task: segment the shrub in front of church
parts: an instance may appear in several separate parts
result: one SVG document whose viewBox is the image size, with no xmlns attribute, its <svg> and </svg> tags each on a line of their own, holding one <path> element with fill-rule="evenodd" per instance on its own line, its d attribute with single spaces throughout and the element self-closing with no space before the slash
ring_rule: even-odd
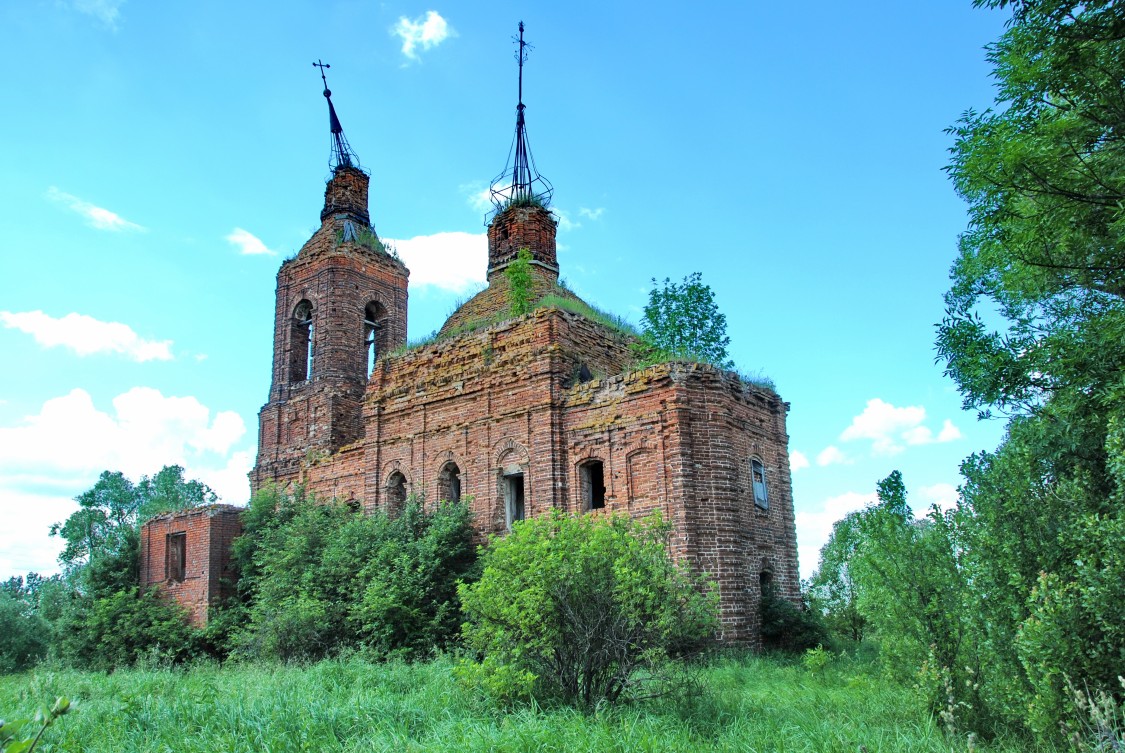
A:
<svg viewBox="0 0 1125 753">
<path fill-rule="evenodd" d="M 466 622 L 463 631 L 467 645 L 481 661 L 460 666 L 459 675 L 501 701 L 528 695 L 542 701 L 557 700 L 585 707 L 660 692 L 669 679 L 672 662 L 697 652 L 718 628 L 716 590 L 672 561 L 665 544 L 671 528 L 656 517 L 640 522 L 624 517 L 571 516 L 559 513 L 518 522 L 508 536 L 493 539 L 482 552 L 480 581 L 459 587 Z"/>
<path fill-rule="evenodd" d="M 382 513 L 365 515 L 340 504 L 320 504 L 303 494 L 287 495 L 268 488 L 256 496 L 244 517 L 245 533 L 236 541 L 236 556 L 241 568 L 242 603 L 228 608 L 246 612 L 246 626 L 232 637 L 238 654 L 285 660 L 315 660 L 348 649 L 365 649 L 377 656 L 422 657 L 447 647 L 457 637 L 459 617 L 456 582 L 471 575 L 475 560 L 468 509 L 465 504 L 443 504 L 425 512 L 414 500 L 394 519 Z"/>
</svg>

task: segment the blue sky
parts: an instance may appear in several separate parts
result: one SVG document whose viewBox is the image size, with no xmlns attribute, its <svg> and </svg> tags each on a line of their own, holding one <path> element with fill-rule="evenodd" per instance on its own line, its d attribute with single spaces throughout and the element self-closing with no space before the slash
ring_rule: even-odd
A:
<svg viewBox="0 0 1125 753">
<path fill-rule="evenodd" d="M 330 155 L 327 115 L 314 60 L 330 62 L 329 84 L 348 139 L 371 174 L 371 215 L 378 234 L 395 242 L 411 271 L 409 335 L 424 337 L 483 282 L 486 259 L 481 192 L 504 165 L 514 125 L 516 74 L 512 37 L 521 18 L 533 47 L 524 79 L 529 135 L 537 166 L 556 185 L 561 275 L 586 300 L 638 322 L 653 277 L 678 279 L 699 270 L 728 319 L 732 356 L 741 370 L 770 376 L 787 402 L 802 574 L 809 574 L 834 520 L 872 498 L 875 481 L 901 468 L 916 509 L 954 501 L 961 458 L 998 444 L 1003 427 L 960 410 L 960 398 L 934 359 L 933 336 L 966 211 L 942 171 L 952 139 L 943 132 L 966 108 L 987 108 L 994 93 L 982 47 L 1001 34 L 1006 15 L 949 2 L 659 3 L 274 2 L 28 0 L 0 4 L 0 45 L 8 52 L 0 129 L 0 353 L 0 576 L 54 571 L 59 542 L 46 534 L 105 468 L 136 477 L 177 462 L 238 505 L 249 496 L 245 477 L 256 450 L 257 413 L 269 389 L 276 269 L 317 227 Z"/>
</svg>

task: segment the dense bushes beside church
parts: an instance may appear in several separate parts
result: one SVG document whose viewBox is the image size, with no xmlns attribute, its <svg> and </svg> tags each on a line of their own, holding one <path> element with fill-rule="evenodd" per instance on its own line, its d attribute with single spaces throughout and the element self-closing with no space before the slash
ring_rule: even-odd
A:
<svg viewBox="0 0 1125 753">
<path fill-rule="evenodd" d="M 460 615 L 456 584 L 460 580 L 473 578 L 476 559 L 467 505 L 442 503 L 426 511 L 414 500 L 394 519 L 382 513 L 361 514 L 339 504 L 320 504 L 300 493 L 290 496 L 268 487 L 256 496 L 244 515 L 244 533 L 235 543 L 235 558 L 240 570 L 240 603 L 229 605 L 216 621 L 230 626 L 229 643 L 235 653 L 246 656 L 287 660 L 324 658 L 346 648 L 363 649 L 377 656 L 423 657 L 448 647 L 459 631 Z"/>
</svg>

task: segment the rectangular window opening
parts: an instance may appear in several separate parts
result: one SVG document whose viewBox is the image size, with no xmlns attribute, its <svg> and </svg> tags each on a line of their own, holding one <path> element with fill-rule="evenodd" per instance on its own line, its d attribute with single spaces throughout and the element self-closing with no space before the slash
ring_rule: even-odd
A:
<svg viewBox="0 0 1125 753">
<path fill-rule="evenodd" d="M 591 461 L 581 466 L 581 486 L 586 507 L 587 510 L 604 509 L 606 501 L 606 488 L 604 482 L 604 464 L 599 461 Z"/>
<path fill-rule="evenodd" d="M 174 582 L 184 582 L 186 575 L 186 532 L 167 534 L 166 541 L 166 580 Z"/>
<path fill-rule="evenodd" d="M 769 506 L 766 481 L 763 464 L 757 460 L 752 460 L 752 482 L 754 494 L 754 500 L 757 507 L 764 510 L 768 510 Z"/>
<path fill-rule="evenodd" d="M 523 473 L 504 476 L 508 528 L 515 522 L 523 520 L 525 516 L 524 481 Z"/>
</svg>

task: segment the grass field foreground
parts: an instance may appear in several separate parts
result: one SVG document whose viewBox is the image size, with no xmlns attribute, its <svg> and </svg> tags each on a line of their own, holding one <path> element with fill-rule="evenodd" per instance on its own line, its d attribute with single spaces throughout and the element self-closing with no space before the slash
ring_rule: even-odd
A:
<svg viewBox="0 0 1125 753">
<path fill-rule="evenodd" d="M 326 661 L 311 665 L 237 665 L 197 664 L 189 669 L 127 670 L 106 674 L 44 669 L 0 678 L 0 718 L 30 716 L 39 705 L 67 695 L 75 710 L 47 731 L 40 751 L 261 751 L 819 751 L 836 753 L 945 752 L 969 749 L 965 740 L 947 740 L 912 692 L 875 675 L 870 665 L 840 662 L 817 674 L 798 665 L 754 657 L 717 658 L 697 672 L 699 691 L 685 700 L 660 699 L 586 715 L 570 709 L 495 709 L 453 680 L 449 658 L 419 664 L 372 663 L 358 659 Z M 977 751 L 1023 751 L 1025 747 L 977 744 Z"/>
</svg>

